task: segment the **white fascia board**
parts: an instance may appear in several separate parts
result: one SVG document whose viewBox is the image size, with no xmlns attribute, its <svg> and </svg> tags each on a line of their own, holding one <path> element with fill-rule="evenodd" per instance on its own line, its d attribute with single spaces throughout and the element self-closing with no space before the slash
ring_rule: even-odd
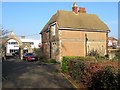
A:
<svg viewBox="0 0 120 90">
<path fill-rule="evenodd" d="M 36 42 L 41 40 L 35 40 L 37 39 L 33 40 L 35 39 L 21 39 L 22 42 Z"/>
<path fill-rule="evenodd" d="M 56 21 L 54 22 L 50 24 L 49 23 L 48 30 L 49 32 L 50 27 L 58 23 Z"/>
</svg>

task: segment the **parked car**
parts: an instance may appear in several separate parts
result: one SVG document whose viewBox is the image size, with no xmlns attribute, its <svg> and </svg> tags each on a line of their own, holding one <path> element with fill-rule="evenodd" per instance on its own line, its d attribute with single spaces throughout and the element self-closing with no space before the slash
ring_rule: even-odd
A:
<svg viewBox="0 0 120 90">
<path fill-rule="evenodd" d="M 37 55 L 36 57 L 35 53 L 25 53 L 23 56 L 23 60 L 29 61 L 33 61 L 38 60 Z"/>
<path fill-rule="evenodd" d="M 17 51 L 13 53 L 12 54 L 14 58 L 19 58 L 19 52 Z"/>
</svg>

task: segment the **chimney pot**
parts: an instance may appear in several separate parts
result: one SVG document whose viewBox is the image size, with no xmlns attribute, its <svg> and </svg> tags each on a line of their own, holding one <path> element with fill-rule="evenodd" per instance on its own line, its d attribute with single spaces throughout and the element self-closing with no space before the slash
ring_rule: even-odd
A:
<svg viewBox="0 0 120 90">
<path fill-rule="evenodd" d="M 79 7 L 79 8 L 78 12 L 82 13 L 86 13 L 86 9 L 83 7 Z"/>
</svg>

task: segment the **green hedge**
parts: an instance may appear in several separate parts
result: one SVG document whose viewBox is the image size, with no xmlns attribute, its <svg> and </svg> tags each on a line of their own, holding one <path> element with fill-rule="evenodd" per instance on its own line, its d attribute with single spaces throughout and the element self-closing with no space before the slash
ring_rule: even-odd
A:
<svg viewBox="0 0 120 90">
<path fill-rule="evenodd" d="M 88 57 L 90 56 L 85 57 L 75 56 L 64 56 L 62 60 L 62 67 L 61 65 L 62 72 L 68 72 L 68 67 L 70 59 L 71 60 L 79 60 L 86 61 L 95 62 L 95 58 L 93 57 Z"/>
<path fill-rule="evenodd" d="M 71 58 L 72 59 L 79 59 L 77 58 L 82 59 L 82 57 L 78 57 L 77 55 L 77 57 L 73 56 L 64 56 L 62 62 L 62 67 L 61 65 L 62 72 L 68 72 L 68 64 Z"/>
<path fill-rule="evenodd" d="M 85 71 L 87 66 L 86 65 L 83 60 L 78 59 L 76 60 L 72 61 L 74 60 L 70 60 L 69 64 L 68 71 L 70 75 L 73 79 L 79 81 L 77 82 L 81 82 L 83 78 L 84 72 Z"/>
</svg>

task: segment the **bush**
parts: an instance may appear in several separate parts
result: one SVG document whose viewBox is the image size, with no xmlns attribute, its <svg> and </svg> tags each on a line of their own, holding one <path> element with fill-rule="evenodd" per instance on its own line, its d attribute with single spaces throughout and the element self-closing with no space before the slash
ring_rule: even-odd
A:
<svg viewBox="0 0 120 90">
<path fill-rule="evenodd" d="M 68 71 L 71 77 L 78 82 L 83 82 L 84 86 L 85 84 L 86 86 L 91 79 L 91 76 L 97 71 L 101 69 L 101 68 L 102 67 L 97 64 L 93 62 L 89 62 L 84 60 L 86 59 L 82 60 L 78 58 L 79 59 L 73 59 L 69 60 Z"/>
<path fill-rule="evenodd" d="M 39 61 L 40 59 L 42 62 L 43 58 L 45 61 L 46 57 L 43 53 L 41 48 L 34 48 L 34 52 L 37 56 Z"/>
<path fill-rule="evenodd" d="M 109 58 L 109 56 L 108 55 L 102 56 L 96 51 L 98 50 L 93 51 L 95 50 L 91 50 L 91 52 L 87 55 L 90 56 L 95 57 L 95 58 L 97 61 L 102 60 L 108 60 Z"/>
<path fill-rule="evenodd" d="M 102 69 L 103 70 L 98 71 L 95 73 L 94 74 L 91 78 L 91 80 L 88 85 L 90 90 L 91 89 L 94 90 L 92 89 L 96 90 L 100 88 L 105 89 L 111 90 L 115 90 L 118 89 L 118 77 L 116 73 L 117 72 L 113 72 L 116 71 L 113 69 L 116 69 L 110 66 L 108 66 Z"/>
<path fill-rule="evenodd" d="M 83 60 L 77 59 L 79 60 L 70 60 L 69 65 L 69 69 L 68 70 L 70 75 L 73 79 L 78 81 L 78 83 L 79 81 L 80 83 L 83 78 L 84 73 L 86 69 L 86 65 Z"/>
<path fill-rule="evenodd" d="M 88 55 L 91 56 L 99 56 L 98 52 L 96 51 L 98 50 L 91 50 Z"/>
<path fill-rule="evenodd" d="M 68 66 L 70 61 L 71 60 L 75 60 L 73 61 L 78 60 L 80 60 L 88 62 L 95 62 L 95 58 L 93 57 L 87 56 L 87 57 L 73 56 L 64 56 L 62 62 L 62 64 L 61 68 L 63 72 L 68 72 L 68 67 L 71 67 L 69 66 Z"/>
<path fill-rule="evenodd" d="M 63 57 L 61 69 L 62 69 L 62 72 L 68 72 L 68 61 L 69 59 L 65 57 Z"/>
<path fill-rule="evenodd" d="M 61 65 L 62 72 L 68 72 L 68 64 L 71 58 L 72 59 L 77 59 L 77 58 L 81 59 L 79 58 L 83 59 L 81 57 L 69 56 L 64 56 L 62 62 L 62 67 Z"/>
<path fill-rule="evenodd" d="M 83 76 L 83 80 L 82 81 L 85 86 L 88 85 L 88 84 L 91 80 L 92 75 L 94 75 L 94 73 L 100 70 L 101 70 L 102 66 L 101 66 L 97 63 L 87 63 L 86 65 L 86 69 Z"/>
<path fill-rule="evenodd" d="M 65 72 L 69 74 L 72 78 L 78 82 L 83 82 L 83 86 L 84 85 L 90 89 L 98 90 L 96 89 L 100 88 L 104 88 L 102 89 L 106 88 L 110 90 L 115 90 L 117 89 L 119 85 L 118 81 L 120 78 L 120 72 L 119 74 L 117 69 L 118 67 L 118 62 L 116 61 L 112 62 L 114 61 L 108 61 L 96 62 L 92 62 L 90 61 L 95 61 L 95 58 L 91 57 L 63 57 L 62 66 L 61 68 L 63 72 Z"/>
<path fill-rule="evenodd" d="M 115 52 L 116 58 L 116 59 L 120 60 L 120 48 L 119 50 Z"/>
</svg>

